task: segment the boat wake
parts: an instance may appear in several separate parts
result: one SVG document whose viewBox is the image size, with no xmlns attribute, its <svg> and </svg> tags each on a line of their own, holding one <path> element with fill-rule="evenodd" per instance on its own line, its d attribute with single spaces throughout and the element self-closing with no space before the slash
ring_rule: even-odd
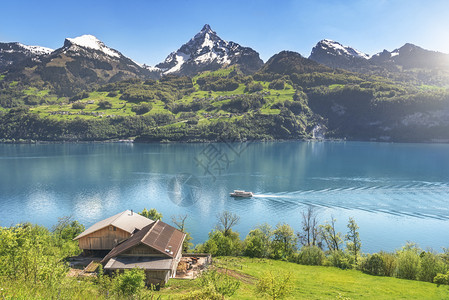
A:
<svg viewBox="0 0 449 300">
<path fill-rule="evenodd" d="M 369 212 L 420 218 L 428 218 L 442 220 L 449 220 L 449 185 L 445 183 L 415 182 L 411 183 L 409 182 L 405 184 L 379 185 L 371 186 L 359 186 L 303 190 L 274 193 L 262 193 L 253 195 L 260 201 L 265 201 L 269 203 L 287 207 L 292 206 L 305 205 L 309 205 L 327 208 L 335 208 L 351 210 L 361 210 Z"/>
</svg>

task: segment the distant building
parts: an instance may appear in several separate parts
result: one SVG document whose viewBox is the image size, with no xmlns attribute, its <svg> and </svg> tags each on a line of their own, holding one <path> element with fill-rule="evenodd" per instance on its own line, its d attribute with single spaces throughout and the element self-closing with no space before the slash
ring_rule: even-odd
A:
<svg viewBox="0 0 449 300">
<path fill-rule="evenodd" d="M 111 250 L 121 242 L 129 238 L 132 234 L 148 225 L 154 223 L 154 221 L 128 210 L 127 210 L 118 214 L 96 223 L 80 234 L 73 240 L 78 240 L 80 249 L 86 252 L 93 252 L 101 250 Z"/>
</svg>

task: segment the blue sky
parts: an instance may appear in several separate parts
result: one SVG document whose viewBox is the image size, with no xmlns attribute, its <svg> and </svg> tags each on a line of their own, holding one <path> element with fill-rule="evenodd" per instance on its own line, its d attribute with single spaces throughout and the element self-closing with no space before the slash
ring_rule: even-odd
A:
<svg viewBox="0 0 449 300">
<path fill-rule="evenodd" d="M 251 47 L 259 52 L 264 61 L 281 50 L 292 50 L 308 56 L 313 46 L 320 40 L 326 38 L 335 40 L 369 54 L 377 53 L 384 49 L 392 50 L 401 46 L 408 41 L 424 48 L 449 53 L 449 1 L 445 0 L 312 0 L 306 1 L 274 0 L 180 1 L 158 0 L 106 1 L 102 0 L 52 1 L 16 1 L 2 1 L 0 15 L 0 42 L 18 41 L 30 45 L 38 45 L 54 48 L 62 47 L 65 37 L 74 37 L 84 34 L 93 34 L 106 44 L 139 62 L 154 65 L 164 60 L 166 56 L 186 42 L 208 22 L 221 38 Z"/>
</svg>

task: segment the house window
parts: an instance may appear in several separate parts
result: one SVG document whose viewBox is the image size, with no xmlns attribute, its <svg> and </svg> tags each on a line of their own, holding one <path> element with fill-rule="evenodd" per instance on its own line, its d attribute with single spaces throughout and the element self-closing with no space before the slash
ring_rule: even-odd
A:
<svg viewBox="0 0 449 300">
<path fill-rule="evenodd" d="M 109 231 L 116 231 L 116 227 L 115 227 L 111 225 L 109 227 Z"/>
</svg>

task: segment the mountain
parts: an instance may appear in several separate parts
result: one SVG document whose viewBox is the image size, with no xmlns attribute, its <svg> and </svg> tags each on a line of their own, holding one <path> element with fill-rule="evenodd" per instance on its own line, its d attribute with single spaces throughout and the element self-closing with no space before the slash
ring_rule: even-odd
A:
<svg viewBox="0 0 449 300">
<path fill-rule="evenodd" d="M 198 33 L 190 40 L 176 51 L 169 54 L 165 61 L 155 66 L 163 70 L 164 74 L 194 75 L 200 72 L 208 70 L 216 70 L 222 67 L 232 65 L 239 65 L 241 70 L 245 73 L 254 73 L 264 64 L 260 58 L 258 53 L 249 47 L 244 47 L 234 42 L 229 42 L 222 39 L 215 33 L 207 23 L 199 33 Z"/>
<path fill-rule="evenodd" d="M 298 73 L 321 72 L 328 72 L 332 70 L 329 68 L 310 59 L 303 57 L 299 53 L 291 51 L 281 51 L 280 53 L 276 54 L 269 59 L 259 71 L 261 73 L 270 73 L 287 74 Z"/>
<path fill-rule="evenodd" d="M 31 63 L 15 65 L 7 74 L 9 80 L 25 80 L 31 83 L 36 82 L 43 82 L 51 84 L 56 93 L 61 96 L 70 96 L 82 90 L 97 86 L 103 84 L 131 78 L 142 78 L 140 79 L 152 78 L 156 79 L 160 77 L 160 71 L 156 69 L 140 65 L 122 54 L 118 51 L 107 46 L 93 35 L 85 35 L 78 37 L 65 39 L 63 47 L 56 50 L 45 56 L 41 56 L 39 60 L 30 65 Z"/>
<path fill-rule="evenodd" d="M 38 46 L 32 46 L 24 45 L 15 41 L 10 43 L 0 43 L 0 70 L 28 59 L 38 60 L 40 57 L 48 55 L 55 50 L 49 48 Z"/>
<path fill-rule="evenodd" d="M 310 59 L 333 68 L 352 68 L 360 66 L 366 66 L 368 63 L 369 55 L 365 53 L 359 51 L 351 47 L 343 45 L 337 42 L 327 39 L 325 39 L 318 42 L 316 46 L 314 46 L 310 55 L 309 58 Z"/>
<path fill-rule="evenodd" d="M 443 69 L 449 67 L 449 54 L 446 54 L 439 52 L 427 50 L 415 45 L 407 43 L 401 47 L 390 52 L 386 50 L 372 56 L 369 60 L 372 64 L 381 65 L 394 65 L 401 66 L 408 69 L 412 68 L 433 69 Z"/>
</svg>

